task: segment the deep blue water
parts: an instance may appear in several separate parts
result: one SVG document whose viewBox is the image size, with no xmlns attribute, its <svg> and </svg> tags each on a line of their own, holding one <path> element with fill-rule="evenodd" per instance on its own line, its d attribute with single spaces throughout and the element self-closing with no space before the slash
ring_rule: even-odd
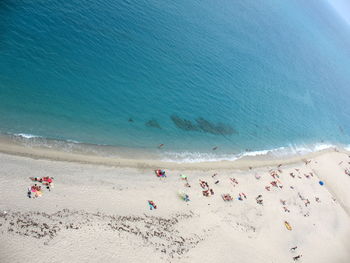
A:
<svg viewBox="0 0 350 263">
<path fill-rule="evenodd" d="M 165 151 L 184 152 L 210 152 L 213 146 L 219 146 L 217 153 L 239 153 L 246 149 L 261 150 L 293 145 L 310 145 L 318 142 L 350 144 L 350 29 L 332 9 L 320 1 L 241 0 L 203 1 L 133 0 L 123 1 L 101 0 L 57 1 L 4 0 L 0 2 L 0 133 L 11 134 L 25 133 L 56 139 L 148 149 L 163 143 Z M 181 129 L 169 118 L 174 114 L 191 122 L 192 130 Z M 196 121 L 200 116 L 210 123 L 201 128 Z M 150 120 L 156 120 L 160 128 L 144 125 Z"/>
</svg>

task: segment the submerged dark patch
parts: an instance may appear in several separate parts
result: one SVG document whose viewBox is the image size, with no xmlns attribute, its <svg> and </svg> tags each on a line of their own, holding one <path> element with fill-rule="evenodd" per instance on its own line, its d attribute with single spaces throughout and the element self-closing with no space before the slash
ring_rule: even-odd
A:
<svg viewBox="0 0 350 263">
<path fill-rule="evenodd" d="M 236 133 L 234 129 L 230 126 L 226 124 L 222 123 L 218 123 L 216 124 L 205 119 L 201 117 L 196 119 L 197 124 L 200 129 L 205 132 L 218 135 L 230 135 Z"/>
<path fill-rule="evenodd" d="M 170 118 L 176 126 L 178 128 L 187 131 L 199 131 L 208 133 L 216 135 L 231 135 L 235 133 L 236 133 L 235 129 L 229 125 L 222 123 L 214 123 L 207 120 L 201 117 L 197 118 L 195 121 L 195 123 L 189 120 L 185 119 L 182 118 L 176 115 L 172 115 Z"/>
<path fill-rule="evenodd" d="M 149 127 L 161 129 L 161 127 L 159 123 L 158 124 L 157 120 L 153 119 L 148 121 L 144 124 L 148 127 Z"/>
<path fill-rule="evenodd" d="M 199 129 L 199 127 L 195 124 L 194 124 L 189 120 L 180 118 L 180 117 L 176 115 L 173 115 L 170 117 L 174 124 L 179 128 L 183 130 L 190 131 L 198 131 Z"/>
</svg>

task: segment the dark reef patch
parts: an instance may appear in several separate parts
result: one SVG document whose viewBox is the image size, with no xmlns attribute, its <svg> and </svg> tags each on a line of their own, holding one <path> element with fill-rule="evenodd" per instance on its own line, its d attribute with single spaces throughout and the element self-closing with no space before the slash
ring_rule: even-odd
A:
<svg viewBox="0 0 350 263">
<path fill-rule="evenodd" d="M 236 132 L 233 127 L 223 123 L 218 123 L 216 124 L 207 120 L 201 117 L 196 119 L 197 124 L 200 129 L 205 132 L 218 135 L 230 135 L 236 133 Z"/>
<path fill-rule="evenodd" d="M 149 127 L 161 129 L 161 127 L 157 120 L 153 119 L 148 121 L 144 124 L 148 127 Z"/>
<path fill-rule="evenodd" d="M 174 124 L 180 129 L 187 131 L 199 131 L 208 133 L 216 135 L 231 135 L 237 133 L 234 128 L 227 124 L 221 123 L 217 123 L 211 122 L 207 120 L 202 117 L 196 118 L 195 122 L 189 121 L 191 120 L 184 119 L 176 115 L 173 115 L 170 117 Z"/>
<path fill-rule="evenodd" d="M 199 127 L 195 124 L 194 124 L 189 120 L 180 118 L 180 117 L 176 115 L 173 115 L 170 117 L 174 124 L 179 128 L 183 130 L 190 131 L 199 131 Z"/>
</svg>

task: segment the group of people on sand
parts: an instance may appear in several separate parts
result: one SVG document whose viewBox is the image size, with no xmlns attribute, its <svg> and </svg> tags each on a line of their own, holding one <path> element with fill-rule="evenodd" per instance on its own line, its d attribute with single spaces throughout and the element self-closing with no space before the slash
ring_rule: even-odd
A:
<svg viewBox="0 0 350 263">
<path fill-rule="evenodd" d="M 186 187 L 190 188 L 191 186 L 188 181 L 187 179 L 187 175 L 180 174 L 181 179 L 187 183 L 185 183 L 185 187 Z"/>
<path fill-rule="evenodd" d="M 266 191 L 270 191 L 271 187 L 279 189 L 283 189 L 282 181 L 281 183 L 280 179 L 280 175 L 282 174 L 281 166 L 280 164 L 277 168 L 269 171 L 270 176 L 274 179 L 270 183 L 270 185 L 265 186 Z M 203 196 L 208 197 L 214 194 L 214 190 L 209 186 L 208 182 L 203 180 L 199 180 L 199 184 L 202 189 Z M 229 193 L 225 193 L 221 195 L 223 201 L 228 202 L 235 200 Z M 167 176 L 164 170 L 159 169 L 155 170 L 156 176 L 162 178 Z M 310 203 L 309 199 L 305 198 L 299 193 L 298 194 L 299 198 L 303 201 L 306 208 Z M 263 197 L 260 193 L 255 199 L 257 204 L 263 205 Z M 240 192 L 237 199 L 241 201 L 247 199 L 247 194 Z M 285 212 L 290 212 L 286 205 L 286 200 L 279 199 Z M 234 188 L 240 183 L 235 178 L 231 177 L 230 182 Z M 190 187 L 187 176 L 183 175 L 180 175 L 180 178 L 186 182 L 185 186 Z M 150 210 L 156 209 L 157 207 L 153 201 L 148 200 Z M 189 201 L 189 196 L 181 192 L 180 196 L 181 196 L 184 201 Z M 293 178 L 300 174 L 299 169 L 295 169 L 297 173 L 290 173 L 289 175 Z M 292 257 L 293 261 L 298 261 L 302 256 L 301 254 Z M 315 175 L 311 172 L 303 175 L 309 179 Z M 289 223 L 285 221 L 285 224 L 288 230 L 293 230 Z M 216 180 L 215 184 L 219 184 L 219 180 L 217 180 L 217 174 L 215 174 L 211 177 Z M 291 248 L 291 252 L 295 253 L 298 246 L 294 246 L 296 247 Z M 255 174 L 255 178 L 258 180 L 262 179 L 260 175 Z M 346 170 L 346 174 L 350 175 L 350 170 Z M 317 196 L 316 198 L 316 202 L 321 202 Z M 294 189 L 294 186 L 289 188 Z"/>
<path fill-rule="evenodd" d="M 30 177 L 30 180 L 37 183 L 28 187 L 27 192 L 27 197 L 30 198 L 34 198 L 41 197 L 43 192 L 42 186 L 37 184 L 40 183 L 48 190 L 51 191 L 51 188 L 53 188 L 53 177 Z"/>
<path fill-rule="evenodd" d="M 27 194 L 28 198 L 32 198 L 33 195 L 33 198 L 36 198 L 41 196 L 42 195 L 42 191 L 41 186 L 39 186 L 36 184 L 35 184 L 30 187 L 28 187 Z"/>
<path fill-rule="evenodd" d="M 148 203 L 150 210 L 155 209 L 157 209 L 157 207 L 155 203 L 151 200 L 148 200 Z"/>
<path fill-rule="evenodd" d="M 157 177 L 162 178 L 166 177 L 166 175 L 165 170 L 157 169 L 159 170 L 155 170 L 155 173 Z"/>
<path fill-rule="evenodd" d="M 243 197 L 245 199 L 247 199 L 247 197 L 245 193 L 241 192 L 241 194 L 240 192 L 237 199 L 240 201 L 243 201 Z"/>
<path fill-rule="evenodd" d="M 200 180 L 199 179 L 199 183 L 202 189 L 205 189 L 202 192 L 203 196 L 208 197 L 211 195 L 214 195 L 214 193 L 213 189 L 209 187 L 209 185 L 206 181 Z"/>
</svg>

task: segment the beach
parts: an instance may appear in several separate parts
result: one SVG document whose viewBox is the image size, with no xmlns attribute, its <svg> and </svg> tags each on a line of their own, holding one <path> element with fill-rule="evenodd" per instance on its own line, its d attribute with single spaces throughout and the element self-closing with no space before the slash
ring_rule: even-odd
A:
<svg viewBox="0 0 350 263">
<path fill-rule="evenodd" d="M 45 262 L 89 262 L 212 263 L 221 262 L 258 263 L 350 263 L 350 110 L 348 100 L 350 96 L 350 33 L 345 0 L 325 1 L 312 0 L 280 1 L 160 1 L 108 1 L 104 0 L 66 1 L 0 1 L 0 18 L 0 263 Z"/>
<path fill-rule="evenodd" d="M 0 262 L 23 262 L 29 259 L 39 262 L 98 262 L 102 261 L 121 262 L 265 262 L 350 262 L 350 246 L 350 177 L 345 171 L 350 168 L 349 154 L 344 151 L 328 150 L 308 156 L 296 157 L 288 160 L 260 161 L 196 163 L 190 164 L 153 162 L 146 160 L 109 160 L 102 157 L 78 155 L 72 159 L 73 154 L 52 151 L 42 152 L 38 149 L 16 146 L 6 147 L 2 144 L 0 158 L 1 169 L 0 178 L 1 189 L 0 210 Z M 50 191 L 45 188 L 41 197 L 27 198 L 27 188 L 34 184 L 28 177 L 53 177 L 54 183 Z M 156 177 L 155 169 L 164 169 L 167 177 Z M 150 210 L 149 200 L 153 201 L 157 208 Z M 185 194 L 190 198 L 188 202 L 179 197 Z M 224 201 L 222 194 L 231 197 L 231 201 Z"/>
</svg>

